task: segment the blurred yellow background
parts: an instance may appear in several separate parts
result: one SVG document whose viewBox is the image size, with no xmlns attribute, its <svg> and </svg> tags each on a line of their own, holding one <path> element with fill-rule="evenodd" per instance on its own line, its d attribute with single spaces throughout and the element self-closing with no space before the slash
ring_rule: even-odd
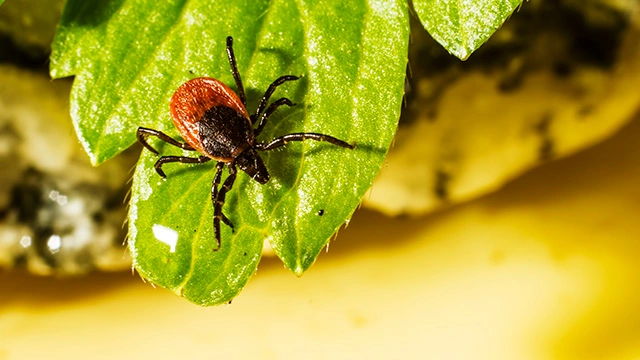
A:
<svg viewBox="0 0 640 360">
<path fill-rule="evenodd" d="M 87 277 L 54 281 L 15 273 L 0 273 L 0 359 L 222 358 L 227 359 L 353 359 L 423 358 L 445 359 L 640 359 L 640 260 L 640 118 L 607 141 L 575 155 L 539 167 L 512 182 L 496 193 L 428 216 L 416 218 L 391 218 L 361 209 L 308 273 L 299 279 L 284 269 L 279 259 L 265 258 L 249 285 L 231 305 L 214 308 L 199 308 L 162 289 L 155 289 L 130 273 L 96 274 Z"/>
<path fill-rule="evenodd" d="M 637 0 L 607 1 L 528 1 L 492 39 L 497 49 L 526 44 L 533 49 L 505 56 L 505 64 L 493 64 L 494 56 L 487 56 L 491 71 L 464 75 L 458 63 L 416 85 L 416 104 L 423 111 L 414 126 L 400 129 L 386 167 L 365 203 L 389 214 L 435 212 L 429 215 L 393 218 L 361 208 L 304 277 L 296 278 L 277 258 L 264 257 L 257 273 L 231 305 L 202 309 L 163 289 L 153 287 L 132 273 L 96 273 L 83 277 L 57 279 L 10 271 L 0 271 L 0 360 L 29 359 L 212 359 L 517 359 L 640 359 L 640 206 L 640 116 L 604 142 L 570 156 L 541 165 L 503 186 L 503 182 L 538 164 L 541 141 L 553 140 L 555 155 L 563 156 L 603 139 L 628 120 L 638 103 L 640 31 Z M 3 66 L 0 72 L 5 110 L 23 104 L 13 117 L 22 120 L 26 114 L 42 113 L 54 147 L 35 137 L 27 147 L 42 167 L 51 166 L 56 151 L 76 156 L 66 102 L 71 82 L 50 82 L 49 77 Z M 606 35 L 594 48 L 611 46 L 620 56 L 615 66 L 600 68 L 579 63 L 568 74 L 551 76 L 559 59 L 578 57 L 567 44 L 585 34 L 558 16 L 556 28 L 545 23 L 534 36 L 522 38 L 517 18 L 530 25 L 532 20 L 520 15 L 529 9 L 546 10 L 564 6 L 573 20 L 577 9 L 585 7 L 585 23 L 614 36 L 624 28 L 608 22 L 618 9 L 630 19 L 618 50 Z M 12 32 L 16 42 L 48 48 L 63 3 L 58 0 L 55 10 L 25 1 L 6 1 L 0 14 L 0 27 Z M 437 196 L 438 169 L 460 181 L 449 183 L 444 201 Z M 500 82 L 523 76 L 523 90 L 500 91 Z M 472 201 L 439 209 L 446 202 L 467 200 L 501 186 L 500 190 Z M 424 104 L 445 104 L 432 113 Z M 416 52 L 416 59 L 434 52 Z M 27 9 L 36 10 L 32 18 L 25 15 Z M 46 29 L 34 36 L 34 27 Z M 115 260 L 128 261 L 118 253 Z M 412 49 L 421 49 L 417 39 Z"/>
</svg>

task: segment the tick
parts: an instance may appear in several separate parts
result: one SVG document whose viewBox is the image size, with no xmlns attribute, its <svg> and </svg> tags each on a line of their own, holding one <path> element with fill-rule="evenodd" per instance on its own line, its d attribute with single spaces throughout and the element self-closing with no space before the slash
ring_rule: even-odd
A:
<svg viewBox="0 0 640 360">
<path fill-rule="evenodd" d="M 154 136 L 170 144 L 185 150 L 198 152 L 202 155 L 197 157 L 175 156 L 161 156 L 154 165 L 156 171 L 163 178 L 167 178 L 161 166 L 174 162 L 193 164 L 205 163 L 212 160 L 217 161 L 215 175 L 212 183 L 211 198 L 214 211 L 213 224 L 217 246 L 216 251 L 221 247 L 220 222 L 222 221 L 234 231 L 233 223 L 224 214 L 222 210 L 226 195 L 232 188 L 236 178 L 237 168 L 243 171 L 260 184 L 266 184 L 271 178 L 258 152 L 272 150 L 283 146 L 292 141 L 303 141 L 308 139 L 330 143 L 344 148 L 353 149 L 354 145 L 325 134 L 315 133 L 293 133 L 281 136 L 267 143 L 257 141 L 256 137 L 262 132 L 270 115 L 280 106 L 285 105 L 290 107 L 295 105 L 292 101 L 284 97 L 274 101 L 267 107 L 270 98 L 277 88 L 285 82 L 300 79 L 293 75 L 282 75 L 270 85 L 259 102 L 256 112 L 250 115 L 246 109 L 246 97 L 233 50 L 233 40 L 230 35 L 226 40 L 226 51 L 237 89 L 237 93 L 218 80 L 206 77 L 194 78 L 181 85 L 172 96 L 170 107 L 173 122 L 185 142 L 181 142 L 160 131 L 140 126 L 137 131 L 137 139 L 143 146 L 154 154 L 159 155 L 158 151 L 147 142 L 147 136 Z M 220 187 L 222 174 L 225 165 L 230 173 Z"/>
</svg>

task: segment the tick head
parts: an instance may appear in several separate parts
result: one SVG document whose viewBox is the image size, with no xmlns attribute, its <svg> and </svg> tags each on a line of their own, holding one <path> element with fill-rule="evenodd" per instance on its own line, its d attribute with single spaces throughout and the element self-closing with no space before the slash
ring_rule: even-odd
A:
<svg viewBox="0 0 640 360">
<path fill-rule="evenodd" d="M 251 148 L 248 148 L 235 158 L 235 163 L 239 168 L 250 176 L 256 181 L 261 184 L 265 184 L 270 180 L 269 174 L 263 161 L 255 150 Z"/>
</svg>

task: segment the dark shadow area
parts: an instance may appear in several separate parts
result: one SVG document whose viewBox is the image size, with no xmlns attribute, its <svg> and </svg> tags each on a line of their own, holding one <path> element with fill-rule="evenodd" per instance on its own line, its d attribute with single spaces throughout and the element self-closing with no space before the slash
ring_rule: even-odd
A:
<svg viewBox="0 0 640 360">
<path fill-rule="evenodd" d="M 36 46 L 28 47 L 23 46 L 18 46 L 13 39 L 8 36 L 0 34 L 0 63 L 7 63 L 16 64 L 22 68 L 28 68 L 38 73 L 48 75 L 49 67 L 49 61 L 50 49 L 42 49 Z"/>
<path fill-rule="evenodd" d="M 90 2 L 78 1 L 69 1 L 65 6 L 62 16 L 60 26 L 68 26 L 68 24 L 76 24 L 82 26 L 87 26 L 96 27 L 108 21 L 120 8 L 124 4 L 125 0 L 95 0 Z"/>
<path fill-rule="evenodd" d="M 133 274 L 129 271 L 113 273 L 93 273 L 88 276 L 60 278 L 35 276 L 22 271 L 1 271 L 0 276 L 0 315 L 4 307 L 11 306 L 23 307 L 32 310 L 41 309 L 48 312 L 50 307 L 65 303 L 86 301 L 91 298 L 99 298 L 117 289 L 128 286 L 150 286 L 149 283 L 145 285 L 137 274 Z"/>
</svg>

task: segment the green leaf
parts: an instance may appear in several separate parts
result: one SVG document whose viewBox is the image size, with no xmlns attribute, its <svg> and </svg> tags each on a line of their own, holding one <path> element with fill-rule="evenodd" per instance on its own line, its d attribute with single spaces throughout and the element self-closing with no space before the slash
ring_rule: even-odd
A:
<svg viewBox="0 0 640 360">
<path fill-rule="evenodd" d="M 236 234 L 232 235 L 228 228 L 223 227 L 223 245 L 218 251 L 214 235 L 212 221 L 213 214 L 210 196 L 212 174 L 211 167 L 197 168 L 167 168 L 168 180 L 162 180 L 153 168 L 156 157 L 148 151 L 144 151 L 134 177 L 130 210 L 129 244 L 135 267 L 143 277 L 203 306 L 225 303 L 237 295 L 255 271 L 261 255 L 264 235 L 261 230 L 246 224 L 238 211 L 224 211 L 233 219 L 236 226 Z M 238 197 L 231 193 L 225 209 L 238 204 Z"/>
<path fill-rule="evenodd" d="M 198 165 L 166 164 L 167 180 L 161 180 L 152 167 L 158 157 L 145 150 L 135 171 L 129 214 L 129 244 L 137 270 L 148 279 L 204 306 L 228 302 L 242 289 L 257 267 L 264 240 L 268 240 L 287 268 L 300 275 L 310 267 L 335 231 L 350 217 L 379 170 L 397 126 L 402 100 L 409 34 L 407 3 L 400 0 L 318 1 L 176 1 L 160 2 L 127 0 L 94 2 L 68 0 L 53 49 L 51 74 L 56 77 L 76 75 L 71 101 L 74 124 L 94 164 L 106 160 L 133 143 L 138 125 L 162 130 L 179 139 L 167 109 L 174 90 L 188 79 L 201 76 L 215 77 L 235 88 L 225 51 L 225 37 L 232 34 L 239 69 L 247 92 L 249 113 L 255 110 L 259 98 L 273 80 L 284 74 L 303 75 L 302 79 L 281 85 L 272 98 L 289 97 L 297 106 L 280 108 L 272 117 L 258 140 L 263 142 L 291 132 L 320 132 L 358 144 L 354 151 L 315 141 L 291 143 L 281 150 L 261 153 L 272 178 L 266 185 L 261 185 L 240 172 L 222 210 L 235 226 L 235 234 L 223 224 L 221 250 L 215 251 L 210 194 L 215 162 Z M 151 138 L 151 142 L 164 155 L 197 156 Z"/>
<path fill-rule="evenodd" d="M 175 26 L 179 22 L 186 22 L 181 17 L 182 11 L 189 7 L 189 3 L 175 0 L 158 2 L 114 0 L 87 1 L 69 0 L 66 4 L 52 47 L 51 64 L 51 74 L 53 78 L 76 75 L 71 94 L 71 116 L 79 138 L 94 165 L 100 164 L 133 144 L 135 140 L 135 130 L 140 124 L 166 117 L 170 95 L 177 77 L 184 78 L 190 69 L 186 57 L 191 56 Z"/>
<path fill-rule="evenodd" d="M 0 6 L 3 4 L 4 0 L 0 0 Z"/>
<path fill-rule="evenodd" d="M 504 22 L 522 2 L 522 0 L 477 0 L 473 1 L 459 0 L 413 0 L 413 6 L 423 25 L 433 38 L 443 46 L 452 54 L 463 60 L 467 58 L 486 41 Z"/>
</svg>

